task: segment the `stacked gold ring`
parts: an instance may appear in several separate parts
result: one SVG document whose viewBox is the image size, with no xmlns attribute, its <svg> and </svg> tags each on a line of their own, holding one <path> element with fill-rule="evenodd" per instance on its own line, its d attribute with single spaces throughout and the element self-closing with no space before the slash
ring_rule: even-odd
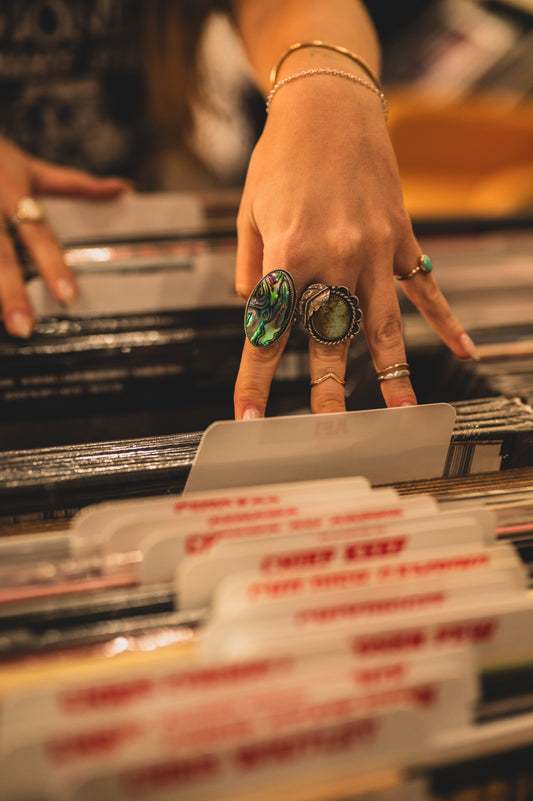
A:
<svg viewBox="0 0 533 801">
<path fill-rule="evenodd" d="M 395 363 L 377 372 L 377 380 L 380 382 L 398 378 L 409 377 L 410 375 L 410 371 L 408 363 L 404 362 L 405 363 Z"/>
</svg>

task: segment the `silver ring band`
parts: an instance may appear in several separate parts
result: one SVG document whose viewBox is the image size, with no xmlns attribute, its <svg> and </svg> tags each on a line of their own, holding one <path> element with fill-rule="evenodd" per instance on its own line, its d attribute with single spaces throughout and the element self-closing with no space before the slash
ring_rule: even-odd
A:
<svg viewBox="0 0 533 801">
<path fill-rule="evenodd" d="M 410 371 L 408 367 L 402 367 L 402 368 L 380 371 L 377 375 L 377 379 L 379 382 L 391 380 L 399 378 L 410 377 Z"/>
</svg>

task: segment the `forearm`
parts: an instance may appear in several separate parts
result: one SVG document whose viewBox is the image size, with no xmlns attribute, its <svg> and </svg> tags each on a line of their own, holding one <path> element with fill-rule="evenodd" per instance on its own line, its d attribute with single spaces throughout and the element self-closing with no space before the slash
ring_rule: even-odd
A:
<svg viewBox="0 0 533 801">
<path fill-rule="evenodd" d="M 380 59 L 380 48 L 374 28 L 364 5 L 356 0 L 234 0 L 236 22 L 259 88 L 266 95 L 270 89 L 270 74 L 272 67 L 289 46 L 296 42 L 320 40 L 349 49 L 366 61 L 375 73 L 379 73 Z M 297 71 L 317 67 L 329 67 L 337 69 L 346 69 L 362 77 L 367 77 L 364 70 L 345 56 L 326 50 L 314 50 L 306 48 L 292 53 L 280 68 L 279 79 Z"/>
</svg>

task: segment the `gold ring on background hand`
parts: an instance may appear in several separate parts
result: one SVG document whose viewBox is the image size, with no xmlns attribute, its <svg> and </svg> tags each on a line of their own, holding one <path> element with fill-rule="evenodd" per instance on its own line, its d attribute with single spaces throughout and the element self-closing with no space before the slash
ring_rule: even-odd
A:
<svg viewBox="0 0 533 801">
<path fill-rule="evenodd" d="M 30 196 L 24 196 L 18 200 L 15 213 L 11 218 L 10 222 L 11 226 L 15 228 L 24 222 L 41 222 L 44 218 L 44 210 L 42 205 L 34 198 Z"/>
<path fill-rule="evenodd" d="M 328 371 L 317 379 L 311 381 L 310 384 L 311 387 L 316 386 L 320 384 L 329 379 L 333 379 L 335 381 L 339 384 L 343 386 L 345 385 L 345 380 L 341 378 L 332 371 Z"/>
<path fill-rule="evenodd" d="M 380 382 L 398 378 L 409 377 L 410 375 L 410 371 L 408 363 L 404 362 L 405 363 L 399 363 L 393 364 L 377 372 L 377 380 Z"/>
</svg>

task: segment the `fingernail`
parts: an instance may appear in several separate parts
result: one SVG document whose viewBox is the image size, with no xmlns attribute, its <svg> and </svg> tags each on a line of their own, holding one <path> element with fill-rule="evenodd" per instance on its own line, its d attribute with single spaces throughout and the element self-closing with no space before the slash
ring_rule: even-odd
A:
<svg viewBox="0 0 533 801">
<path fill-rule="evenodd" d="M 31 318 L 25 312 L 14 312 L 10 317 L 12 332 L 17 336 L 24 339 L 28 339 L 32 332 L 33 327 Z"/>
<path fill-rule="evenodd" d="M 56 283 L 55 287 L 56 291 L 58 297 L 62 302 L 67 303 L 71 302 L 74 298 L 75 294 L 75 288 L 72 282 L 66 279 L 59 279 Z"/>
<path fill-rule="evenodd" d="M 473 341 L 468 334 L 464 333 L 460 336 L 459 341 L 462 347 L 467 353 L 469 357 L 473 359 L 478 360 L 477 351 L 476 347 Z"/>
<path fill-rule="evenodd" d="M 262 418 L 261 412 L 255 407 L 249 407 L 245 409 L 242 420 L 247 420 L 258 419 Z"/>
</svg>

